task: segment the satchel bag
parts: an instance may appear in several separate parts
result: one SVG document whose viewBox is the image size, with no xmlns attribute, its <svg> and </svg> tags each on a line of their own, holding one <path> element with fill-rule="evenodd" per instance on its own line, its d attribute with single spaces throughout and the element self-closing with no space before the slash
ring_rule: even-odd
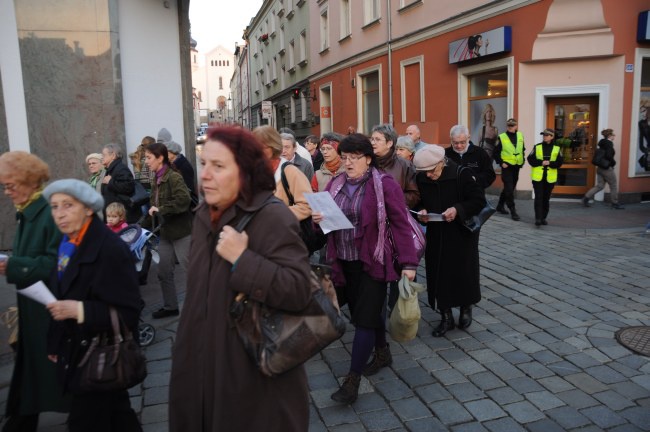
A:
<svg viewBox="0 0 650 432">
<path fill-rule="evenodd" d="M 468 218 L 462 222 L 463 226 L 472 233 L 478 233 L 487 220 L 496 212 L 496 208 L 486 199 L 486 204 L 477 215 Z M 462 200 L 461 190 L 460 175 L 463 169 L 466 169 L 466 167 L 459 167 L 457 174 L 459 201 Z"/>
<path fill-rule="evenodd" d="M 418 293 L 425 290 L 424 285 L 410 281 L 404 275 L 398 284 L 399 292 L 399 296 L 396 304 L 391 313 L 389 321 L 389 332 L 393 340 L 397 342 L 406 342 L 414 339 L 417 334 L 419 321 L 421 317 L 421 313 L 418 301 Z"/>
<path fill-rule="evenodd" d="M 311 216 L 299 222 L 300 226 L 300 236 L 307 247 L 310 255 L 314 252 L 319 250 L 325 246 L 327 239 L 325 235 L 318 229 L 314 228 Z M 289 206 L 293 206 L 295 203 L 293 195 L 290 191 L 287 179 L 284 170 L 289 163 L 284 163 L 281 169 L 281 181 L 285 192 L 289 201 Z"/>
<path fill-rule="evenodd" d="M 77 367 L 80 377 L 79 387 L 82 392 L 98 392 L 128 389 L 142 382 L 147 375 L 146 366 L 146 359 L 135 339 L 126 326 L 120 331 L 120 321 L 117 311 L 111 306 L 109 309 L 112 327 L 112 331 L 101 333 L 93 338 L 87 351 Z"/>
<path fill-rule="evenodd" d="M 247 353 L 263 375 L 270 377 L 279 375 L 301 365 L 344 334 L 346 326 L 339 309 L 335 289 L 326 266 L 312 265 L 310 281 L 311 287 L 311 299 L 305 308 L 298 312 L 283 311 L 252 300 L 242 293 L 237 294 L 231 306 L 230 315 L 238 335 Z M 236 230 L 241 232 L 255 213 L 248 213 L 237 225 Z"/>
</svg>

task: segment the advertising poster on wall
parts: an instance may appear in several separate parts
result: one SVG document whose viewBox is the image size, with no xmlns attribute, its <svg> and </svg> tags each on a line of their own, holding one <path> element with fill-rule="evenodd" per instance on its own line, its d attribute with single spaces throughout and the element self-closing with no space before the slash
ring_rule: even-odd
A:
<svg viewBox="0 0 650 432">
<path fill-rule="evenodd" d="M 635 174 L 640 175 L 646 175 L 650 174 L 650 91 L 644 91 L 642 90 L 640 94 L 640 106 L 638 126 L 638 141 L 636 147 L 636 165 Z"/>
<path fill-rule="evenodd" d="M 452 64 L 474 59 L 485 56 L 511 51 L 511 27 L 505 26 L 478 34 L 470 35 L 464 38 L 454 41 L 449 44 L 449 64 Z"/>
<path fill-rule="evenodd" d="M 507 97 L 486 99 L 474 100 L 470 102 L 470 122 L 469 127 L 472 142 L 476 145 L 484 148 L 489 155 L 492 156 L 498 134 L 506 130 L 507 101 Z"/>
</svg>

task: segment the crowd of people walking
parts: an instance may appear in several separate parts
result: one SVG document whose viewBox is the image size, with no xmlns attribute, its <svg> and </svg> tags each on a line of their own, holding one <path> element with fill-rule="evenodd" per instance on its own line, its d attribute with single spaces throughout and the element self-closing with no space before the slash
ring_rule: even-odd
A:
<svg viewBox="0 0 650 432">
<path fill-rule="evenodd" d="M 480 231 L 469 231 L 463 224 L 487 206 L 485 191 L 496 179 L 495 165 L 500 172 L 503 188 L 495 210 L 520 221 L 514 200 L 520 169 L 526 161 L 531 165 L 536 227 L 548 224 L 550 198 L 564 159 L 553 129 L 545 129 L 539 142 L 526 157 L 524 137 L 515 118 L 510 118 L 505 131 L 496 137 L 492 154 L 473 143 L 466 125 L 451 126 L 448 147 L 423 142 L 417 125 L 408 126 L 401 137 L 390 124 L 375 125 L 368 136 L 351 131 L 346 135 L 330 132 L 306 137 L 303 148 L 292 130 L 261 126 L 251 132 L 233 126 L 211 127 L 201 153 L 200 189 L 192 166 L 166 128 L 159 131 L 158 138 L 144 137 L 126 165 L 122 146 L 110 143 L 85 158 L 89 179 L 60 179 L 46 186 L 50 178 L 48 165 L 34 155 L 13 150 L 0 156 L 0 185 L 17 210 L 18 223 L 11 257 L 0 262 L 0 274 L 19 289 L 42 280 L 57 298 L 46 307 L 21 295 L 17 299 L 20 315 L 16 362 L 7 403 L 5 431 L 35 431 L 41 411 L 69 412 L 69 430 L 141 431 L 125 388 L 104 392 L 82 390 L 78 365 L 94 335 L 110 328 L 109 309 L 116 309 L 126 327 L 135 332 L 142 304 L 138 286 L 145 282 L 152 255 L 145 257 L 142 271 L 137 273 L 129 248 L 117 235 L 131 223 L 157 232 L 162 307 L 152 313 L 153 319 L 181 315 L 173 349 L 170 394 L 170 430 L 306 430 L 309 416 L 307 379 L 303 366 L 272 378 L 260 374 L 235 331 L 229 312 L 238 295 L 282 311 L 301 311 L 310 300 L 310 252 L 303 239 L 304 222 L 309 220 L 326 245 L 316 253 L 319 263 L 329 265 L 339 306 L 347 305 L 354 330 L 349 368 L 332 400 L 351 405 L 357 398 L 362 375 L 370 376 L 393 363 L 386 335 L 387 314 L 397 302 L 397 282 L 401 277 L 414 281 L 419 263 L 412 232 L 414 218 L 426 233 L 425 267 L 428 304 L 441 314 L 432 336 L 441 337 L 456 328 L 466 330 L 472 325 L 472 308 L 481 300 L 479 254 Z M 613 131 L 605 128 L 599 147 L 598 184 L 583 197 L 584 206 L 607 183 L 611 187 L 613 208 L 621 209 L 615 188 Z M 311 209 L 306 196 L 315 192 L 327 193 L 353 227 L 327 232 L 319 230 L 329 216 Z M 174 271 L 179 266 L 188 276 L 179 288 L 174 283 Z M 178 291 L 188 292 L 181 314 Z M 234 228 L 245 218 L 251 222 L 241 232 Z"/>
</svg>

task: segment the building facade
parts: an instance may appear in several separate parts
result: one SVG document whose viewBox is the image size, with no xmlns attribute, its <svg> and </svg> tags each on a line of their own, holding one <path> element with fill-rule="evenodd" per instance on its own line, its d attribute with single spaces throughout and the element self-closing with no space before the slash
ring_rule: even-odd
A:
<svg viewBox="0 0 650 432">
<path fill-rule="evenodd" d="M 222 46 L 218 46 L 205 53 L 201 62 L 201 55 L 199 55 L 199 63 L 196 69 L 192 74 L 192 82 L 201 100 L 200 113 L 201 123 L 210 123 L 214 122 L 221 123 L 232 122 L 234 116 L 231 107 L 232 96 L 230 92 L 230 83 L 235 67 L 235 59 L 233 53 L 229 50 Z"/>
<path fill-rule="evenodd" d="M 85 165 L 85 154 L 101 151 L 103 145 L 111 142 L 120 144 L 126 153 L 134 151 L 146 135 L 155 136 L 162 127 L 166 127 L 177 142 L 184 146 L 189 160 L 194 160 L 194 141 L 190 68 L 190 46 L 188 14 L 189 0 L 150 2 L 135 2 L 124 0 L 70 0 L 62 3 L 40 0 L 0 1 L 0 39 L 3 45 L 0 51 L 0 152 L 20 150 L 35 153 L 50 165 L 52 179 L 71 177 L 85 179 L 88 175 Z M 0 209 L 0 248 L 10 248 L 14 230 L 14 208 L 4 204 Z"/>
<path fill-rule="evenodd" d="M 650 106 L 650 45 L 644 32 L 643 13 L 649 9 L 647 0 L 630 0 L 622 3 L 615 0 L 523 0 L 443 2 L 427 2 L 420 0 L 319 0 L 309 16 L 311 33 L 309 86 L 317 89 L 311 110 L 320 114 L 320 121 L 311 128 L 315 134 L 333 131 L 344 133 L 351 127 L 366 134 L 376 124 L 390 122 L 401 135 L 409 124 L 416 124 L 422 130 L 422 141 L 449 145 L 448 130 L 457 123 L 466 124 L 470 129 L 474 143 L 488 145 L 499 132 L 505 131 L 505 120 L 515 116 L 525 137 L 527 152 L 541 139 L 539 133 L 548 127 L 555 130 L 565 158 L 553 196 L 580 197 L 595 183 L 595 168 L 590 162 L 603 128 L 615 129 L 616 169 L 622 201 L 635 202 L 650 196 L 650 128 L 646 114 Z M 522 169 L 518 187 L 520 199 L 532 196 L 530 166 Z"/>
<path fill-rule="evenodd" d="M 250 84 L 251 128 L 263 124 L 270 124 L 277 128 L 287 127 L 293 129 L 297 138 L 301 139 L 308 135 L 319 118 L 311 109 L 315 106 L 311 103 L 315 98 L 315 89 L 309 86 L 308 78 L 311 73 L 311 60 L 310 39 L 313 35 L 313 29 L 309 28 L 313 5 L 305 0 L 265 0 L 258 13 L 251 21 L 244 34 L 248 47 L 248 57 Z"/>
</svg>

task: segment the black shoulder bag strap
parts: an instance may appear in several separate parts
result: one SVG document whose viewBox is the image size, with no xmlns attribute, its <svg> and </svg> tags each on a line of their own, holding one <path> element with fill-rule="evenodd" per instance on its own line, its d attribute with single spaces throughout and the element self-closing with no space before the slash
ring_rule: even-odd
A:
<svg viewBox="0 0 650 432">
<path fill-rule="evenodd" d="M 261 209 L 267 205 L 280 202 L 276 197 L 270 196 L 257 210 L 250 212 L 246 212 L 242 218 L 239 221 L 235 227 L 236 232 L 242 232 L 250 221 Z"/>
<path fill-rule="evenodd" d="M 294 198 L 290 190 L 289 186 L 288 181 L 285 174 L 285 169 L 287 165 L 294 165 L 290 162 L 287 162 L 282 165 L 281 170 L 281 182 L 283 186 L 285 192 L 288 198 L 289 202 L 289 206 L 293 206 L 295 203 Z"/>
</svg>

